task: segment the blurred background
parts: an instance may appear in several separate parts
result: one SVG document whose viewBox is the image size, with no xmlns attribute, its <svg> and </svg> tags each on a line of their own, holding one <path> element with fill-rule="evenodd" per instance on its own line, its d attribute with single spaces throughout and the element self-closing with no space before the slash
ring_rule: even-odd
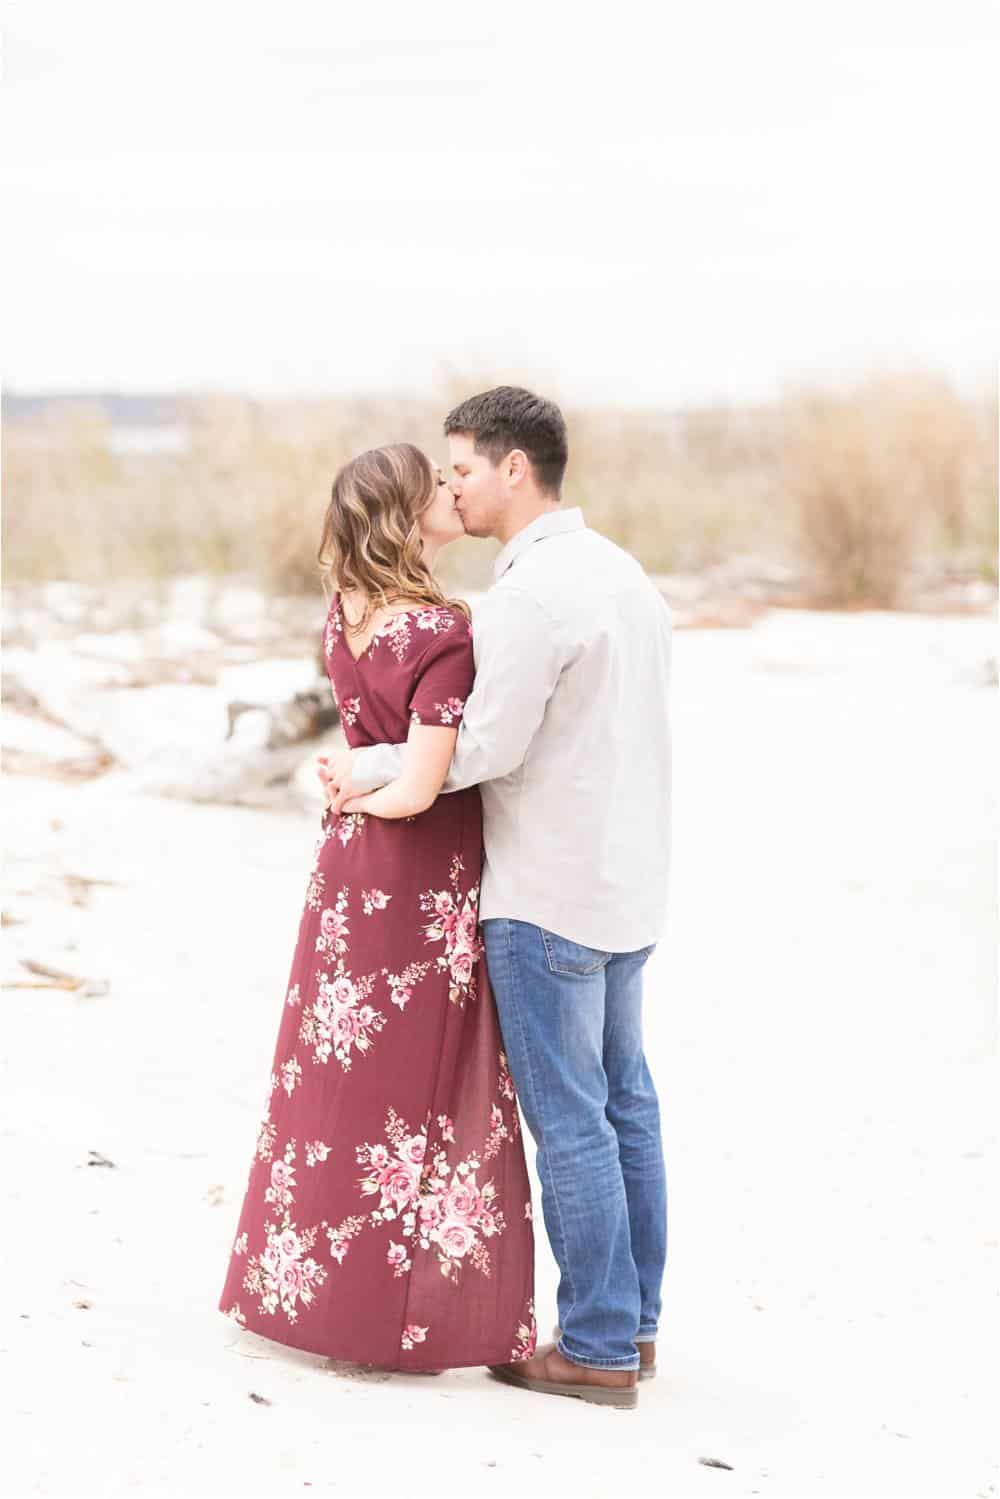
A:
<svg viewBox="0 0 1000 1499">
<path fill-rule="evenodd" d="M 992 4 L 961 0 L 946 15 L 929 3 L 664 7 L 625 4 L 608 15 L 555 5 L 362 7 L 231 5 L 43 4 L 9 4 L 5 55 L 8 300 L 5 322 L 6 575 L 10 582 L 247 573 L 271 590 L 315 589 L 319 524 L 335 468 L 364 445 L 409 437 L 444 459 L 441 419 L 454 400 L 502 380 L 537 387 L 566 406 L 573 450 L 565 497 L 657 574 L 694 573 L 734 560 L 813 603 L 892 605 L 919 581 L 996 580 L 997 207 L 989 185 Z M 490 548 L 464 542 L 443 563 L 454 586 L 486 581 Z"/>
<path fill-rule="evenodd" d="M 218 0 L 13 0 L 5 8 L 3 448 L 5 866 L 2 987 L 9 1045 L 0 1060 L 5 1193 L 21 1227 L 11 1247 L 11 1492 L 73 1495 L 330 1493 L 472 1495 L 988 1495 L 1000 1482 L 985 1352 L 995 1346 L 997 1226 L 997 382 L 996 7 L 992 0 L 651 4 L 355 5 Z M 352 1375 L 245 1334 L 217 1313 L 321 812 L 315 753 L 344 743 L 319 647 L 326 607 L 315 554 L 334 472 L 364 446 L 411 439 L 448 469 L 441 419 L 454 402 L 498 382 L 533 386 L 564 406 L 572 451 L 563 500 L 640 559 L 675 613 L 673 882 L 664 938 L 647 967 L 647 1050 L 661 1097 L 672 1219 L 660 1370 L 633 1422 L 581 1423 L 576 1401 L 513 1415 L 476 1370 L 423 1382 Z M 495 544 L 463 539 L 440 558 L 442 582 L 473 601 L 488 584 Z M 554 1321 L 554 1269 L 537 1212 L 539 1327 Z"/>
</svg>

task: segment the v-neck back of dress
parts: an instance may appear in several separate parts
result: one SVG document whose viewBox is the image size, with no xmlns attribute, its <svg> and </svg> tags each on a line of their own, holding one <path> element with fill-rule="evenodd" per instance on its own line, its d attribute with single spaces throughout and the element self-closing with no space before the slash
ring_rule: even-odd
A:
<svg viewBox="0 0 1000 1499">
<path fill-rule="evenodd" d="M 371 648 L 376 639 L 388 632 L 391 627 L 391 621 L 398 616 L 410 614 L 428 606 L 422 605 L 394 611 L 369 637 L 360 653 L 356 656 L 348 643 L 347 634 L 348 623 L 342 607 L 342 596 L 339 590 L 336 594 L 334 607 L 335 615 L 339 622 L 339 633 L 342 639 L 345 650 L 355 666 L 359 666 L 366 656 L 370 658 Z"/>
</svg>

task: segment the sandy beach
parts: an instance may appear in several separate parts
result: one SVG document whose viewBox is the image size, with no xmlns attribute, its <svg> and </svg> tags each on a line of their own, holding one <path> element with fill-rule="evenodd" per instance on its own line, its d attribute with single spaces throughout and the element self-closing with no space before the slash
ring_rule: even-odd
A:
<svg viewBox="0 0 1000 1499">
<path fill-rule="evenodd" d="M 7 1220 L 2 1340 L 5 1424 L 0 1485 L 8 1495 L 544 1496 L 707 1495 L 989 1496 L 1000 1492 L 989 1370 L 997 1345 L 998 1204 L 996 970 L 996 627 L 992 618 L 777 610 L 747 629 L 678 631 L 675 651 L 673 884 L 665 935 L 647 970 L 647 1052 L 662 1100 L 671 1234 L 657 1380 L 642 1385 L 637 1412 L 614 1412 L 508 1389 L 474 1369 L 428 1378 L 351 1371 L 245 1333 L 216 1308 L 249 1165 L 319 818 L 319 802 L 297 811 L 199 804 L 157 794 L 139 765 L 80 782 L 18 773 L 7 776 L 6 979 L 31 981 L 22 957 L 93 979 L 89 989 L 6 988 L 2 1124 Z M 183 700 L 189 754 L 220 729 L 190 687 L 131 692 L 146 735 L 179 738 L 178 705 Z M 543 1339 L 554 1321 L 554 1276 L 533 1176 L 538 1234 L 537 1303 Z M 291 689 L 309 677 L 308 662 L 285 662 Z"/>
</svg>

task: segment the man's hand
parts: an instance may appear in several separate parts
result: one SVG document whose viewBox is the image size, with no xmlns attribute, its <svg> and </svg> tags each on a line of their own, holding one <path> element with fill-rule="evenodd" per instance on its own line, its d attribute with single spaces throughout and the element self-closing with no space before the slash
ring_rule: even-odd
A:
<svg viewBox="0 0 1000 1499">
<path fill-rule="evenodd" d="M 318 756 L 317 771 L 329 808 L 338 815 L 346 802 L 356 796 L 360 795 L 352 785 L 351 774 L 355 757 L 360 751 L 356 748 L 344 750 L 332 757 Z"/>
</svg>

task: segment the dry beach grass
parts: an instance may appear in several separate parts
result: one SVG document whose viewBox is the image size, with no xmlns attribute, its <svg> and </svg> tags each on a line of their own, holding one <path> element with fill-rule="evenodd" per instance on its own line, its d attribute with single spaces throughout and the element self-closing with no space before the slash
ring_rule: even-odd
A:
<svg viewBox="0 0 1000 1499">
<path fill-rule="evenodd" d="M 573 447 L 564 500 L 583 505 L 588 522 L 629 549 L 655 574 L 697 574 L 750 555 L 796 579 L 796 602 L 828 606 L 898 606 L 915 567 L 995 582 L 997 565 L 996 400 L 965 398 L 943 379 L 917 374 L 871 379 L 853 388 L 798 390 L 770 407 L 680 412 L 567 409 Z M 188 573 L 250 574 L 278 593 L 315 588 L 318 529 L 334 472 L 352 454 L 383 441 L 408 438 L 445 457 L 439 422 L 458 388 L 421 400 L 324 400 L 260 403 L 233 396 L 184 399 L 180 408 L 189 443 L 178 453 L 140 456 L 117 453 L 102 409 L 73 402 L 37 419 L 6 420 L 4 432 L 6 577 L 10 580 L 159 578 Z M 490 550 L 469 540 L 448 549 L 441 569 L 449 586 L 474 588 L 487 583 Z"/>
</svg>

